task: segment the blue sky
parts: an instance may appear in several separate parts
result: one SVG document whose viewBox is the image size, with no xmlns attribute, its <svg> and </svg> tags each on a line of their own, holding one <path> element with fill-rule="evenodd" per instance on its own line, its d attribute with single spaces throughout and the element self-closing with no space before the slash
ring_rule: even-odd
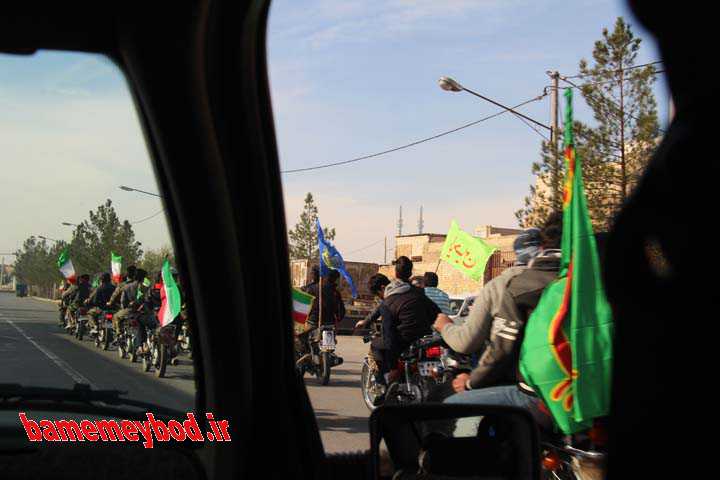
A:
<svg viewBox="0 0 720 480">
<path fill-rule="evenodd" d="M 639 36 L 645 40 L 638 62 L 659 60 L 653 40 L 635 24 L 622 2 L 581 0 L 572 2 L 505 1 L 309 1 L 279 0 L 272 6 L 269 33 L 269 66 L 282 168 L 292 169 L 348 159 L 412 141 L 492 114 L 498 109 L 464 93 L 451 94 L 438 88 L 437 78 L 447 74 L 472 89 L 511 106 L 538 95 L 549 82 L 546 70 L 556 69 L 567 76 L 577 73 L 580 58 L 590 58 L 593 44 L 605 26 L 611 28 L 619 15 L 629 18 Z M 283 176 L 289 224 L 298 218 L 305 192 L 315 193 L 322 221 L 338 229 L 336 244 L 348 253 L 388 236 L 391 244 L 399 208 L 402 204 L 407 234 L 416 232 L 419 206 L 424 206 L 425 231 L 445 233 L 453 217 L 468 231 L 481 224 L 516 226 L 514 211 L 521 207 L 531 181 L 530 166 L 538 157 L 541 137 L 509 114 L 426 144 L 348 166 Z M 523 112 L 544 123 L 550 123 L 550 103 L 547 99 L 524 108 Z M 383 243 L 349 256 L 354 259 L 376 261 L 382 259 Z M 666 118 L 667 95 L 663 83 L 656 88 L 661 120 Z M 576 117 L 590 122 L 591 117 L 582 104 L 576 107 Z"/>
<path fill-rule="evenodd" d="M 576 73 L 579 59 L 590 58 L 593 42 L 623 14 L 644 41 L 638 62 L 659 60 L 653 41 L 630 16 L 622 2 L 582 0 L 567 2 L 501 0 L 407 1 L 274 0 L 268 30 L 268 54 L 273 102 L 282 169 L 291 169 L 344 160 L 406 143 L 491 115 L 498 109 L 466 94 L 451 94 L 438 89 L 437 78 L 445 74 L 502 103 L 515 104 L 539 95 L 549 80 L 545 72 L 553 68 L 567 75 Z M 2 137 L 4 174 L 0 178 L 0 202 L 4 207 L 0 251 L 14 250 L 29 234 L 40 234 L 55 238 L 68 238 L 71 232 L 59 222 L 80 220 L 107 197 L 114 201 L 122 217 L 137 221 L 161 209 L 158 199 L 118 190 L 121 183 L 153 191 L 155 182 L 136 115 L 123 78 L 113 64 L 98 56 L 43 52 L 31 57 L 0 55 L 0 133 Z M 468 231 L 481 224 L 515 226 L 514 211 L 521 207 L 531 181 L 530 166 L 538 157 L 541 137 L 509 114 L 421 146 L 347 166 L 283 176 L 289 227 L 297 220 L 306 191 L 315 194 L 323 223 L 337 227 L 337 246 L 349 260 L 382 261 L 384 236 L 391 246 L 399 205 L 403 206 L 406 233 L 415 233 L 419 206 L 424 205 L 425 232 L 444 232 L 453 217 Z M 150 249 L 170 241 L 161 215 L 135 226 L 138 238 Z M 523 113 L 549 124 L 549 99 L 524 107 Z M 667 92 L 660 81 L 655 88 L 662 123 L 667 116 Z M 589 122 L 590 114 L 581 103 L 576 106 L 576 117 Z M 374 247 L 354 252 L 375 242 Z"/>
</svg>

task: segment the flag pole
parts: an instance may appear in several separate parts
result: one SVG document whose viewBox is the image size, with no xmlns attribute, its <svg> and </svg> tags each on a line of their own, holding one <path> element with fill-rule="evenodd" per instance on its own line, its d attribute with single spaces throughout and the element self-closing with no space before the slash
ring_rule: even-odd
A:
<svg viewBox="0 0 720 480">
<path fill-rule="evenodd" d="M 321 327 L 322 323 L 322 305 L 323 307 L 322 299 L 323 283 L 322 270 L 320 267 L 319 284 L 319 290 L 318 295 L 319 299 L 318 308 L 318 329 Z M 321 259 L 320 262 L 322 261 Z"/>
</svg>

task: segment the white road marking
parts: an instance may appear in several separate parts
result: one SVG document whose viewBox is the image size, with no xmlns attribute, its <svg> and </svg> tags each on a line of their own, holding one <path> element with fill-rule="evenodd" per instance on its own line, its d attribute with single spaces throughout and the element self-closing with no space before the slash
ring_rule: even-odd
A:
<svg viewBox="0 0 720 480">
<path fill-rule="evenodd" d="M 93 386 L 89 379 L 85 377 L 66 362 L 60 358 L 51 351 L 37 343 L 33 338 L 28 335 L 18 326 L 11 320 L 4 318 L 2 319 L 13 327 L 27 340 L 46 356 L 77 383 L 89 384 L 92 389 Z M 0 318 L 5 317 L 0 312 Z"/>
</svg>

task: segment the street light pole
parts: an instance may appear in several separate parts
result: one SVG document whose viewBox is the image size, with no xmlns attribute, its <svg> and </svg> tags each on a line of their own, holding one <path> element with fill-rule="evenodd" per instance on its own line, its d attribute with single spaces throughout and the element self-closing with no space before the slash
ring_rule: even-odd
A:
<svg viewBox="0 0 720 480">
<path fill-rule="evenodd" d="M 529 121 L 539 126 L 552 132 L 552 127 L 549 126 L 535 120 L 523 114 L 518 112 L 511 107 L 506 106 L 498 102 L 484 96 L 463 86 L 453 79 L 452 78 L 443 76 L 438 81 L 439 86 L 444 90 L 454 92 L 464 91 L 514 114 L 515 115 L 521 118 Z"/>
<path fill-rule="evenodd" d="M 137 192 L 156 197 L 162 198 L 162 196 L 158 194 L 141 190 L 135 188 L 122 185 L 118 187 L 122 190 L 130 192 Z"/>
</svg>

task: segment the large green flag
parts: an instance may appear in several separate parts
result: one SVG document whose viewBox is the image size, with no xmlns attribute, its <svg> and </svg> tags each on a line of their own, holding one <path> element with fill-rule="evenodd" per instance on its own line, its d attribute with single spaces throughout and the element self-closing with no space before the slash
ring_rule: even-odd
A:
<svg viewBox="0 0 720 480">
<path fill-rule="evenodd" d="M 587 207 L 583 184 L 581 160 L 576 156 L 573 132 L 572 89 L 565 90 L 566 103 L 564 128 L 566 177 L 563 198 L 563 229 L 561 266 L 558 279 L 546 288 L 535 310 L 529 318 L 521 351 L 520 366 L 521 373 L 540 395 L 560 429 L 567 434 L 578 432 L 591 426 L 592 419 L 609 414 L 611 377 L 613 325 L 611 311 L 603 289 L 597 248 Z"/>
<path fill-rule="evenodd" d="M 465 232 L 460 228 L 455 220 L 453 220 L 442 249 L 440 258 L 472 279 L 478 281 L 483 278 L 484 273 L 487 262 L 490 257 L 497 248 L 487 244 L 481 240 Z"/>
</svg>

